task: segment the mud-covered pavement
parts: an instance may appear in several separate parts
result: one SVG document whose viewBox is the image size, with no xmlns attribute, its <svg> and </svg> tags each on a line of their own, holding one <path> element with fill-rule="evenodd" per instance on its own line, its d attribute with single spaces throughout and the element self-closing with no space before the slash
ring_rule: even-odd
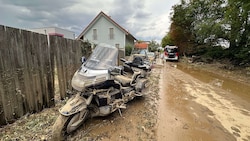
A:
<svg viewBox="0 0 250 141">
<path fill-rule="evenodd" d="M 243 82 L 239 80 L 237 76 L 232 80 L 227 78 L 228 73 L 222 73 L 218 75 L 204 70 L 204 68 L 200 69 L 189 64 L 172 62 L 163 62 L 159 59 L 153 69 L 152 73 L 149 77 L 150 84 L 146 91 L 145 96 L 141 98 L 137 98 L 127 104 L 127 109 L 122 109 L 122 116 L 117 112 L 105 117 L 101 117 L 90 119 L 75 132 L 66 138 L 70 141 L 76 140 L 91 141 L 155 141 L 192 141 L 246 141 L 250 140 L 250 87 L 247 81 Z M 0 128 L 0 140 L 51 140 L 52 126 L 58 114 L 58 108 L 62 106 L 67 100 L 62 101 L 57 101 L 56 107 L 44 110 L 36 114 L 27 115 L 14 123 Z"/>
<path fill-rule="evenodd" d="M 158 117 L 159 116 L 157 127 L 157 140 L 182 141 L 232 141 L 236 140 L 241 141 L 250 141 L 250 89 L 249 85 L 235 81 L 222 77 L 213 73 L 191 67 L 181 63 L 166 62 L 162 70 L 162 73 L 160 83 L 160 96 Z"/>
</svg>

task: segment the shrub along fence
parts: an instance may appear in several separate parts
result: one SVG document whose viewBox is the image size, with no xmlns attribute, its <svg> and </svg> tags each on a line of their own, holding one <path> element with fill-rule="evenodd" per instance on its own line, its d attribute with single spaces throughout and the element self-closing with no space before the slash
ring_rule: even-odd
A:
<svg viewBox="0 0 250 141">
<path fill-rule="evenodd" d="M 27 31 L 0 25 L 0 126 L 11 122 L 27 113 L 32 113 L 40 111 L 45 108 L 54 106 L 55 85 L 54 84 L 54 72 L 56 66 L 58 73 L 60 94 L 61 98 L 65 98 L 65 93 L 67 89 L 71 89 L 70 80 L 74 72 L 81 64 L 80 59 L 83 54 L 82 51 L 83 42 L 59 37 L 51 36 L 49 40 L 50 44 L 48 46 L 48 40 L 46 35 L 44 35 Z"/>
</svg>

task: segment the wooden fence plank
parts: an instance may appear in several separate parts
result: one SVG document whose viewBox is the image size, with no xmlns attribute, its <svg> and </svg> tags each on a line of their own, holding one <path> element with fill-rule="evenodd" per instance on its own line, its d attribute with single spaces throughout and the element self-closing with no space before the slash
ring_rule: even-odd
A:
<svg viewBox="0 0 250 141">
<path fill-rule="evenodd" d="M 16 107 L 15 103 L 16 101 L 15 92 L 13 88 L 15 84 L 14 75 L 12 65 L 13 67 L 13 58 L 12 53 L 13 55 L 13 51 L 10 47 L 12 43 L 13 45 L 13 40 L 10 39 L 5 36 L 3 38 L 9 42 L 7 43 L 5 42 L 1 44 L 2 62 L 3 71 L 1 74 L 1 78 L 2 84 L 4 89 L 1 94 L 3 104 L 3 111 L 5 115 L 4 119 L 5 117 L 6 122 L 10 122 L 13 118 L 14 108 Z M 7 34 L 7 36 L 13 36 L 13 29 L 9 28 L 5 28 L 5 32 L 3 32 Z"/>
<path fill-rule="evenodd" d="M 66 91 L 68 90 L 72 90 L 71 84 L 71 80 L 74 73 L 80 66 L 81 65 L 80 61 L 81 55 L 82 57 L 81 46 L 81 41 L 75 41 L 73 42 L 72 40 L 64 39 L 60 37 L 52 37 L 50 38 L 51 48 L 53 48 L 55 50 L 56 56 L 55 54 L 56 59 L 55 59 L 57 70 L 59 85 L 59 90 L 61 99 L 65 98 L 66 96 Z"/>
<path fill-rule="evenodd" d="M 4 106 L 5 102 L 4 100 L 3 102 L 4 96 L 4 91 L 5 91 L 3 83 L 2 83 L 5 71 L 4 64 L 4 57 L 5 41 L 5 28 L 4 26 L 0 26 L 0 118 L 1 116 L 0 121 L 0 125 L 6 124 L 5 115 L 3 104 Z"/>
<path fill-rule="evenodd" d="M 1 116 L 0 121 L 0 125 L 6 124 L 5 116 L 4 109 L 3 105 L 4 103 L 2 99 L 2 96 L 4 92 L 4 88 L 1 80 L 0 83 L 0 97 L 1 95 L 0 100 L 0 118 Z"/>
<path fill-rule="evenodd" d="M 6 86 L 5 96 L 7 104 L 5 105 L 4 106 L 4 112 L 7 113 L 5 119 L 6 117 L 7 122 L 11 122 L 14 117 L 13 115 L 15 114 L 14 108 L 16 107 L 16 103 L 17 101 L 15 95 L 15 76 L 14 71 L 15 71 L 13 66 L 15 65 L 14 62 L 13 49 L 12 47 L 14 43 L 13 38 L 7 38 L 8 43 L 6 47 L 6 52 L 5 57 L 6 61 L 5 66 L 7 69 L 5 80 L 5 88 Z M 7 37 L 13 37 L 14 35 L 13 36 L 14 29 L 12 28 L 6 27 Z"/>
<path fill-rule="evenodd" d="M 65 93 L 67 89 L 66 88 L 67 86 L 66 81 L 66 77 L 67 69 L 65 63 L 66 65 L 65 57 L 66 59 L 66 49 L 67 45 L 66 43 L 66 39 L 62 39 L 62 41 L 58 49 L 59 49 L 60 55 L 61 65 L 62 63 L 61 68 L 61 74 L 62 75 L 58 76 L 60 81 L 62 84 L 62 88 L 60 93 L 61 95 L 61 97 L 66 97 L 66 93 Z"/>
<path fill-rule="evenodd" d="M 14 81 L 13 90 L 15 90 L 15 95 L 16 99 L 14 98 L 12 99 L 15 99 L 15 104 L 13 116 L 14 114 L 15 118 L 18 118 L 25 114 L 24 110 L 25 111 L 23 104 L 22 91 L 22 89 L 21 91 L 23 76 L 23 63 L 22 57 L 23 59 L 22 47 L 20 38 L 21 34 L 21 30 L 15 29 L 13 31 L 12 41 L 14 42 L 11 42 L 11 47 L 9 47 L 13 50 L 13 54 L 12 52 L 11 56 L 13 62 L 13 66 L 12 66 Z"/>
<path fill-rule="evenodd" d="M 28 32 L 26 39 L 27 38 L 27 56 L 28 63 L 27 61 L 27 71 L 28 71 L 30 75 L 27 79 L 30 83 L 26 85 L 33 87 L 30 87 L 30 91 L 28 92 L 27 93 L 28 100 L 27 101 L 29 105 L 29 111 L 35 112 L 38 109 L 36 104 L 35 104 L 37 101 L 36 95 L 37 95 L 36 77 L 37 73 L 35 69 L 37 67 L 37 63 L 35 57 L 35 50 L 33 41 L 36 41 L 35 38 L 31 32 Z"/>
<path fill-rule="evenodd" d="M 41 43 L 41 36 L 38 35 L 40 34 L 35 34 L 35 36 L 34 36 L 36 41 L 37 41 L 39 42 L 35 45 L 34 46 L 36 52 L 34 60 L 35 58 L 37 62 L 37 66 L 35 70 L 37 74 L 35 78 L 36 78 L 36 82 L 37 86 L 36 85 L 37 90 L 36 88 L 37 100 L 36 98 L 37 102 L 37 111 L 39 111 L 43 109 L 42 106 L 43 108 L 43 94 L 45 93 L 44 86 L 45 85 L 44 82 L 43 75 L 44 71 L 43 69 L 44 65 L 43 63 L 43 59 L 42 59 L 44 54 L 43 54 L 42 50 L 43 51 Z"/>
<path fill-rule="evenodd" d="M 32 103 L 34 100 L 32 94 L 34 91 L 34 89 L 32 85 L 33 83 L 32 77 L 33 69 L 31 61 L 32 63 L 32 57 L 31 59 L 32 54 L 31 45 L 31 41 L 33 40 L 33 36 L 31 36 L 32 33 L 28 31 L 23 31 L 23 40 L 24 58 L 24 87 L 25 85 L 24 91 L 25 89 L 24 95 L 26 103 L 25 102 L 25 107 L 26 111 L 33 112 L 35 108 L 34 108 Z"/>
<path fill-rule="evenodd" d="M 49 45 L 45 53 L 48 55 L 45 62 L 45 73 L 46 71 L 45 77 L 47 78 L 46 80 L 47 90 L 47 94 L 46 107 L 49 107 L 54 106 L 54 99 L 55 91 L 54 87 L 55 89 L 54 82 L 54 60 L 52 56 L 50 55 L 53 55 L 50 50 L 50 46 Z M 48 38 L 46 36 L 46 42 L 48 42 Z"/>
<path fill-rule="evenodd" d="M 65 80 L 66 78 L 65 82 L 66 80 L 66 90 L 72 90 L 71 82 L 72 76 L 72 72 L 75 71 L 71 68 L 73 67 L 71 54 L 72 48 L 72 40 L 66 40 L 66 48 L 65 52 L 66 51 L 65 53 L 66 57 L 64 58 L 65 62 L 66 74 Z"/>
<path fill-rule="evenodd" d="M 59 37 L 51 36 L 51 39 L 56 41 L 51 44 L 51 47 L 55 48 L 56 58 L 56 65 L 58 78 L 59 86 L 60 97 L 61 99 L 65 98 L 65 91 L 66 93 L 64 81 L 63 68 L 63 46 L 62 48 L 63 44 L 61 39 L 60 41 L 58 38 Z"/>
</svg>

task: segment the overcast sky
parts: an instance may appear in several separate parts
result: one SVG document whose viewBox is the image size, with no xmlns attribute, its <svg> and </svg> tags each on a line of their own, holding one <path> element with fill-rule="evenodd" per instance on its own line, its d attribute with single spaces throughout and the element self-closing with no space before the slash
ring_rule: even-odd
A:
<svg viewBox="0 0 250 141">
<path fill-rule="evenodd" d="M 102 11 L 108 15 L 121 26 L 126 29 L 134 36 L 139 40 L 154 40 L 158 42 L 165 36 L 166 32 L 168 32 L 170 24 L 170 15 L 171 11 L 173 5 L 178 4 L 180 0 L 140 0 L 142 1 L 134 0 L 0 0 L 0 24 L 12 27 L 25 29 L 45 27 L 54 27 L 54 26 L 66 29 L 75 32 L 77 37 L 95 17 Z"/>
</svg>

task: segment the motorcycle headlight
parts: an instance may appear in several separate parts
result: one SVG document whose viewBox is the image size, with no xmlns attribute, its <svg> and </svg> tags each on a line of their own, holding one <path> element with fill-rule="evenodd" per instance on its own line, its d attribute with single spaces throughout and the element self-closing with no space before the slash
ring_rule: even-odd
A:
<svg viewBox="0 0 250 141">
<path fill-rule="evenodd" d="M 93 78 L 85 77 L 77 72 L 76 72 L 73 77 L 71 81 L 71 84 L 73 88 L 79 91 L 81 91 L 87 86 L 91 85 L 92 81 Z"/>
<path fill-rule="evenodd" d="M 73 88 L 79 91 L 82 91 L 83 90 L 85 86 L 85 82 L 80 79 L 77 77 L 74 78 L 73 76 L 72 81 L 71 83 Z"/>
</svg>

